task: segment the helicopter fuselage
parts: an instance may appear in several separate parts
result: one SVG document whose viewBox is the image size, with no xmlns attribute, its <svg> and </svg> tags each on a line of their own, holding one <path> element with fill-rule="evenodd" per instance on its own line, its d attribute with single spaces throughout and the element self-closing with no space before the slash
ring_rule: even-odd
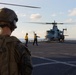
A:
<svg viewBox="0 0 76 75">
<path fill-rule="evenodd" d="M 63 31 L 62 31 L 58 29 L 56 24 L 53 24 L 53 28 L 47 31 L 46 32 L 46 36 L 45 36 L 48 41 L 57 41 L 61 42 L 64 41 L 64 36 Z"/>
</svg>

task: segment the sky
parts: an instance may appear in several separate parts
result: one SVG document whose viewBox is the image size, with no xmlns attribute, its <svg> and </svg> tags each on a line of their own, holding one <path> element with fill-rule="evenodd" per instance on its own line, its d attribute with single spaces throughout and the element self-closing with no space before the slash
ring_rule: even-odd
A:
<svg viewBox="0 0 76 75">
<path fill-rule="evenodd" d="M 61 22 L 62 23 L 67 23 L 69 24 L 57 25 L 59 29 L 60 30 L 64 30 L 62 29 L 67 28 L 67 31 L 65 31 L 65 35 L 69 35 L 64 38 L 69 39 L 76 39 L 76 0 L 16 0 L 18 1 L 14 0 L 0 0 L 0 2 L 7 3 L 16 4 L 30 6 L 34 6 L 39 7 L 41 8 L 32 8 L 22 7 L 14 6 L 4 5 L 0 4 L 0 8 L 6 7 L 11 9 L 15 11 L 18 16 L 18 21 L 16 25 L 17 25 L 17 29 L 15 29 L 15 30 L 12 34 L 12 35 L 17 37 L 20 38 L 24 38 L 26 33 L 28 33 L 29 38 L 33 38 L 33 32 L 36 32 L 39 37 L 40 35 L 40 38 L 45 38 L 46 32 L 48 30 L 52 29 L 52 25 L 47 25 L 37 24 L 27 23 L 30 22 L 44 22 L 42 23 L 50 22 L 50 23 L 54 22 L 54 20 L 59 23 Z"/>
</svg>

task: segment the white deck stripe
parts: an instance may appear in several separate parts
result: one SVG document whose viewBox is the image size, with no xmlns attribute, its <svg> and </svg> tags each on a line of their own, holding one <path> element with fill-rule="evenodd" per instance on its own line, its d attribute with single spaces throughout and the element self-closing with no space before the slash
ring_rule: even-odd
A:
<svg viewBox="0 0 76 75">
<path fill-rule="evenodd" d="M 51 61 L 53 61 L 53 63 L 52 62 L 50 63 L 43 63 L 34 65 L 34 67 L 38 67 L 38 65 L 41 66 L 45 65 L 52 64 L 59 63 L 71 66 L 76 67 L 76 65 L 64 62 L 55 60 L 42 57 L 36 56 L 32 56 L 34 57 L 46 60 Z"/>
<path fill-rule="evenodd" d="M 56 62 L 52 62 L 50 63 L 44 63 L 33 65 L 33 67 L 37 67 L 47 65 L 52 64 L 56 64 Z"/>
</svg>

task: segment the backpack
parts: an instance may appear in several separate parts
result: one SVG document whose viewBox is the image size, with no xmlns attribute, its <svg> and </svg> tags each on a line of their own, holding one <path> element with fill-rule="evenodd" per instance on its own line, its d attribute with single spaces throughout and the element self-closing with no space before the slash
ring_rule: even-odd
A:
<svg viewBox="0 0 76 75">
<path fill-rule="evenodd" d="M 16 44 L 19 42 L 20 42 L 16 37 L 10 36 L 0 36 L 0 75 L 19 75 L 18 72 L 19 74 L 18 69 L 18 64 L 15 58 L 20 56 L 19 55 L 20 54 L 14 51 L 16 51 L 15 48 Z M 17 53 L 16 55 L 18 55 L 18 56 L 15 56 L 14 53 Z"/>
</svg>

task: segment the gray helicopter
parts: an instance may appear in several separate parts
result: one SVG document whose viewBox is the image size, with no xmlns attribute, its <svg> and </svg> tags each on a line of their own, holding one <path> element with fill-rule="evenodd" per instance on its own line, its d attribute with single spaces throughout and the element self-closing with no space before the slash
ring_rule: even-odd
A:
<svg viewBox="0 0 76 75">
<path fill-rule="evenodd" d="M 55 22 L 50 23 L 46 23 L 38 22 L 30 22 L 30 23 L 43 24 L 52 24 L 53 25 L 52 29 L 46 31 L 46 36 L 45 37 L 46 41 L 50 41 L 48 42 L 55 41 L 64 42 L 65 36 L 69 36 L 68 35 L 64 35 L 64 31 L 68 29 L 63 29 L 62 31 L 58 29 L 57 23 L 58 24 L 66 24 L 64 23 L 58 23 L 54 21 Z"/>
<path fill-rule="evenodd" d="M 57 24 L 65 24 L 63 23 L 56 23 L 55 21 L 51 23 L 45 23 L 48 24 L 52 24 L 53 25 L 52 29 L 46 31 L 46 36 L 44 37 L 48 40 L 46 41 L 55 41 L 64 42 L 65 36 L 67 35 L 64 35 L 64 30 L 68 30 L 67 29 L 63 29 L 62 31 L 58 29 Z"/>
</svg>

